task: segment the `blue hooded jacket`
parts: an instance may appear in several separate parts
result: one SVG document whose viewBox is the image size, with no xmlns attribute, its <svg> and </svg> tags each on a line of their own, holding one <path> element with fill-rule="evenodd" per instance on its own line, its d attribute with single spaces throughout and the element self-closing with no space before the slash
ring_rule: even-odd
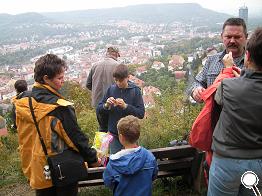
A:
<svg viewBox="0 0 262 196">
<path fill-rule="evenodd" d="M 145 113 L 145 109 L 143 100 L 140 88 L 133 83 L 132 82 L 128 82 L 128 87 L 124 89 L 120 88 L 115 84 L 111 85 L 108 89 L 102 100 L 100 102 L 97 107 L 97 113 L 104 116 L 107 116 L 106 120 L 104 120 L 107 124 L 108 126 L 99 125 L 102 127 L 108 127 L 109 132 L 115 134 L 113 135 L 118 135 L 117 128 L 117 122 L 122 118 L 129 115 L 132 115 L 141 119 L 143 118 Z M 122 98 L 125 102 L 127 104 L 127 108 L 123 109 L 118 106 L 114 107 L 113 105 L 110 109 L 105 109 L 104 105 L 109 97 L 120 98 Z"/>
<path fill-rule="evenodd" d="M 135 148 L 122 150 L 117 153 L 110 156 L 109 162 L 103 174 L 104 184 L 114 191 L 114 196 L 148 196 L 152 195 L 152 181 L 157 178 L 158 168 L 157 163 L 155 158 L 153 154 L 145 148 L 141 147 Z"/>
</svg>

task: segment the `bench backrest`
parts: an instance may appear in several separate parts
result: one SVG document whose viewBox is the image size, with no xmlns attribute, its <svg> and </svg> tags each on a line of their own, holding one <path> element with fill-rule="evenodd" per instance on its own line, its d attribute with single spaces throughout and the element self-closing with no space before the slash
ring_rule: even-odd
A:
<svg viewBox="0 0 262 196">
<path fill-rule="evenodd" d="M 177 176 L 184 175 L 189 174 L 187 175 L 193 174 L 198 167 L 194 168 L 194 165 L 198 163 L 198 153 L 196 149 L 189 145 L 182 145 L 184 146 L 180 146 L 168 147 L 164 148 L 152 149 L 152 152 L 156 158 L 158 162 L 159 171 L 158 173 L 158 177 Z"/>
<path fill-rule="evenodd" d="M 196 149 L 189 145 L 182 145 L 184 146 L 179 146 L 169 147 L 153 149 L 151 151 L 156 158 L 157 159 L 165 159 L 163 158 L 176 159 L 186 157 L 194 156 L 196 152 Z"/>
</svg>

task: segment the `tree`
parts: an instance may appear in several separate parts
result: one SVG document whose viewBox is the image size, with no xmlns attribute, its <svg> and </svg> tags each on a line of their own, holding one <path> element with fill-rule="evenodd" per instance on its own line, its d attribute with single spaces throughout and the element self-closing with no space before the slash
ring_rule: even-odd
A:
<svg viewBox="0 0 262 196">
<path fill-rule="evenodd" d="M 74 107 L 76 111 L 76 113 L 78 113 L 83 110 L 87 110 L 92 109 L 91 104 L 91 95 L 90 91 L 87 90 L 82 88 L 78 83 L 72 82 L 67 82 L 69 81 L 65 82 L 63 88 L 62 86 L 61 93 L 63 94 L 65 98 L 74 103 Z"/>
<path fill-rule="evenodd" d="M 146 73 L 140 74 L 142 75 L 138 77 L 143 80 L 144 80 L 146 85 L 151 85 L 160 88 L 160 90 L 173 89 L 175 88 L 176 83 L 174 75 L 171 72 L 170 73 L 166 67 L 164 68 L 159 69 L 161 70 L 149 69 Z"/>
<path fill-rule="evenodd" d="M 130 64 L 129 66 L 128 64 L 128 69 L 130 74 L 135 75 L 136 70 L 139 66 L 140 67 L 144 65 L 136 64 Z"/>
<path fill-rule="evenodd" d="M 153 148 L 164 147 L 168 146 L 170 141 L 176 139 L 183 139 L 187 135 L 190 130 L 192 125 L 202 106 L 198 105 L 193 106 L 191 103 L 185 101 L 185 93 L 184 95 L 185 87 L 185 82 L 180 82 L 176 88 L 176 89 L 171 91 L 169 90 L 164 91 L 162 95 L 158 97 L 155 97 L 156 101 L 156 106 L 146 111 L 146 118 L 142 120 L 142 128 L 140 140 L 140 143 L 148 148 Z"/>
<path fill-rule="evenodd" d="M 94 137 L 96 131 L 98 131 L 98 125 L 94 108 L 91 107 L 91 95 L 90 91 L 81 87 L 78 83 L 70 82 L 65 82 L 65 83 L 62 89 L 61 88 L 61 92 L 65 97 L 66 99 L 71 101 L 74 103 L 74 107 L 76 112 L 78 122 L 81 129 L 83 131 L 92 139 Z M 91 141 L 91 146 L 92 144 L 92 140 Z"/>
</svg>

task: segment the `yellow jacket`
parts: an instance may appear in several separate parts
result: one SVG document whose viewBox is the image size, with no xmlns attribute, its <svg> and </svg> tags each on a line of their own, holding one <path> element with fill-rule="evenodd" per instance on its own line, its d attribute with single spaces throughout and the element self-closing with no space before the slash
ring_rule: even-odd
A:
<svg viewBox="0 0 262 196">
<path fill-rule="evenodd" d="M 88 146 L 88 139 L 81 131 L 78 126 L 73 108 L 71 107 L 72 103 L 67 101 L 56 91 L 49 86 L 35 83 L 32 92 L 23 93 L 23 97 L 18 97 L 14 102 L 16 109 L 16 119 L 19 141 L 19 149 L 22 165 L 22 169 L 25 175 L 30 180 L 30 186 L 35 189 L 40 189 L 47 188 L 52 186 L 52 180 L 46 180 L 43 171 L 44 167 L 47 163 L 45 155 L 30 111 L 28 94 L 31 94 L 34 111 L 38 125 L 49 155 L 60 153 L 67 148 L 71 148 L 78 151 L 88 163 L 92 163 L 97 162 L 96 151 Z"/>
</svg>

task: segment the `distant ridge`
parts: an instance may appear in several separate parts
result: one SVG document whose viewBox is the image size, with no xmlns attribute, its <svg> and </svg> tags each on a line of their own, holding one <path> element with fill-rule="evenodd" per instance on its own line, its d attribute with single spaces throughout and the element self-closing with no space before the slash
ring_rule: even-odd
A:
<svg viewBox="0 0 262 196">
<path fill-rule="evenodd" d="M 194 3 L 182 3 L 180 4 L 154 4 L 138 5 L 115 8 L 103 9 L 98 9 L 75 11 L 66 12 L 46 13 L 42 13 L 43 15 L 56 20 L 71 23 L 103 23 L 110 20 L 129 20 L 137 22 L 152 23 L 164 23 L 176 21 L 183 22 L 197 22 L 201 24 L 210 23 L 215 23 L 223 21 L 231 15 L 216 12 L 202 7 L 198 4 Z"/>
<path fill-rule="evenodd" d="M 29 12 L 29 13 L 18 14 L 16 15 L 4 14 L 0 14 L 0 26 L 7 25 L 22 24 L 29 23 L 27 24 L 41 23 L 51 21 L 50 19 L 49 19 L 45 16 L 41 14 L 33 12 Z"/>
<path fill-rule="evenodd" d="M 138 5 L 123 7 L 104 9 L 95 9 L 76 11 L 45 13 L 37 13 L 33 12 L 15 15 L 5 14 L 0 14 L 0 44 L 19 43 L 22 41 L 26 41 L 38 39 L 40 40 L 48 36 L 68 34 L 78 34 L 79 32 L 95 30 L 102 27 L 97 25 L 102 25 L 105 29 L 110 23 L 125 20 L 142 23 L 163 24 L 167 25 L 177 22 L 195 27 L 206 26 L 209 30 L 214 31 L 220 30 L 223 23 L 226 19 L 233 16 L 227 14 L 216 12 L 202 7 L 198 4 L 194 3 L 182 3 L 180 4 L 156 4 Z M 261 25 L 262 18 L 253 19 L 249 19 L 249 27 L 254 28 Z M 63 24 L 69 24 L 65 28 Z"/>
</svg>

